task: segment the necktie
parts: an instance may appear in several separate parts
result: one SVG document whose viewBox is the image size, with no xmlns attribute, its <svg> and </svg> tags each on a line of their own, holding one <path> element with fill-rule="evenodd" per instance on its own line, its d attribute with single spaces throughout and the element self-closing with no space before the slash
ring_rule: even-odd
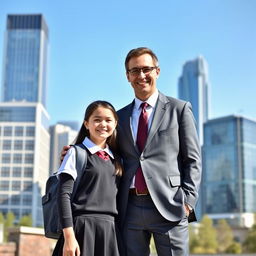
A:
<svg viewBox="0 0 256 256">
<path fill-rule="evenodd" d="M 148 116 L 146 110 L 148 103 L 145 102 L 141 104 L 141 106 L 142 110 L 139 119 L 137 135 L 137 140 L 136 142 L 140 152 L 142 152 L 144 149 L 146 143 L 148 132 Z M 146 184 L 142 171 L 141 166 L 137 169 L 135 177 L 135 187 L 139 193 L 141 193 L 145 192 L 147 188 Z"/>
<path fill-rule="evenodd" d="M 95 153 L 101 158 L 106 161 L 110 159 L 108 153 L 102 150 Z"/>
</svg>

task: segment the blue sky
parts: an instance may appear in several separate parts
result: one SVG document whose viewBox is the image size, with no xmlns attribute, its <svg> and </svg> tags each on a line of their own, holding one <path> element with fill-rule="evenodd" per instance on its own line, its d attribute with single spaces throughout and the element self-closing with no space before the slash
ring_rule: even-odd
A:
<svg viewBox="0 0 256 256">
<path fill-rule="evenodd" d="M 139 1 L 135 0 L 125 1 L 120 0 L 94 1 L 76 0 L 72 1 L 62 0 L 0 0 L 0 63 L 2 68 L 3 45 L 7 14 L 42 13 L 48 25 L 50 33 L 49 44 L 48 87 L 48 94 L 47 109 L 51 118 L 50 123 L 54 124 L 59 120 L 75 120 L 81 122 L 85 108 L 92 100 L 103 99 L 112 102 L 117 109 L 129 103 L 133 98 L 133 91 L 126 79 L 123 61 L 128 51 L 134 47 L 146 46 L 154 50 L 160 59 L 161 74 L 158 80 L 158 89 L 169 96 L 177 97 L 177 84 L 184 62 L 195 58 L 200 54 L 204 56 L 208 63 L 209 71 L 211 104 L 210 105 L 210 117 L 213 118 L 233 114 L 237 114 L 256 119 L 256 14 L 256 0 L 179 0 Z"/>
</svg>

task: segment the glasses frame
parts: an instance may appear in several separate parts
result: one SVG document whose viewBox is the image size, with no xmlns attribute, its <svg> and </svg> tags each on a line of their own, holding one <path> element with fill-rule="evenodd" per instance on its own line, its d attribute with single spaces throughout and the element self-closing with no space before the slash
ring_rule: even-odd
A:
<svg viewBox="0 0 256 256">
<path fill-rule="evenodd" d="M 159 68 L 159 66 L 149 67 L 151 66 L 147 66 L 140 68 L 136 68 L 128 69 L 127 72 L 133 76 L 139 76 L 141 73 L 141 71 L 144 75 L 148 75 L 152 73 L 151 72 L 155 69 Z M 149 71 L 145 72 L 147 71 L 142 71 L 146 69 L 149 69 Z"/>
</svg>

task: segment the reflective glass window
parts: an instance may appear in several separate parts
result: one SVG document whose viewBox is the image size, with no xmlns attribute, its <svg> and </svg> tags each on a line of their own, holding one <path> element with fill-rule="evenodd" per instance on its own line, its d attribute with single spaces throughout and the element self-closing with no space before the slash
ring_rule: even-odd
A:
<svg viewBox="0 0 256 256">
<path fill-rule="evenodd" d="M 10 140 L 3 140 L 3 150 L 11 150 L 11 145 L 12 141 Z"/>
</svg>

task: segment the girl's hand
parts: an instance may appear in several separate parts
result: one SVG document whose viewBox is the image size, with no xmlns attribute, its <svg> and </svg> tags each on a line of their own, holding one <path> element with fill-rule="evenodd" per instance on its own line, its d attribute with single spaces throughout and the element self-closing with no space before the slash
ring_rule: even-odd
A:
<svg viewBox="0 0 256 256">
<path fill-rule="evenodd" d="M 75 237 L 74 231 L 72 227 L 68 227 L 63 229 L 64 238 L 63 255 L 64 256 L 80 256 L 80 249 L 77 241 Z"/>
</svg>

